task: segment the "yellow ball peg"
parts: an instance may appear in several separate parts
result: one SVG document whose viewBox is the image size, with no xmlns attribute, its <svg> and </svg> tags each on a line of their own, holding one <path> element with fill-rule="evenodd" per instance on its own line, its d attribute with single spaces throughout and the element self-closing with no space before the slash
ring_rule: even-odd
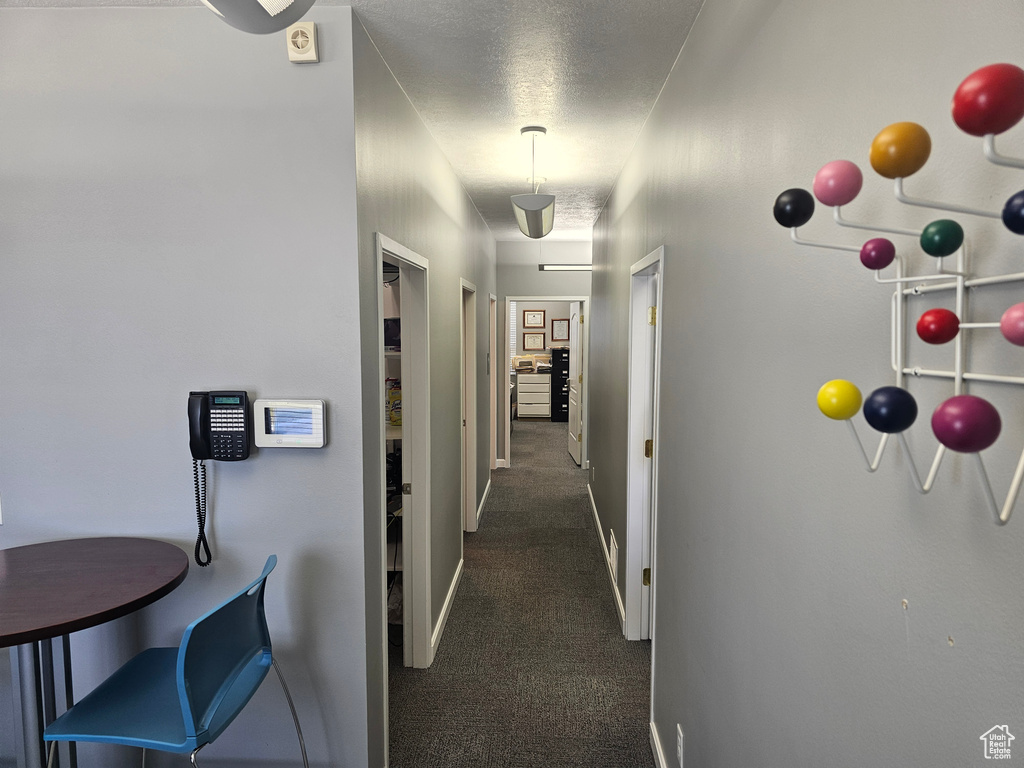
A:
<svg viewBox="0 0 1024 768">
<path fill-rule="evenodd" d="M 881 176 L 892 179 L 908 177 L 922 168 L 930 156 L 931 146 L 930 136 L 924 127 L 914 122 L 899 122 L 887 126 L 876 136 L 871 145 L 869 158 L 871 165 Z"/>
<path fill-rule="evenodd" d="M 851 381 L 839 379 L 826 382 L 819 390 L 817 396 L 817 403 L 819 408 L 824 415 L 832 419 L 841 421 L 850 419 L 859 411 L 862 403 L 862 396 L 860 391 Z"/>
</svg>

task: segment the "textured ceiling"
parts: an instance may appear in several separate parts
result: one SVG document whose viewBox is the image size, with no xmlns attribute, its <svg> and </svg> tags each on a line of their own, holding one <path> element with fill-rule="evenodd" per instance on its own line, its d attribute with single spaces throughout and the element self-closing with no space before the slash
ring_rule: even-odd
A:
<svg viewBox="0 0 1024 768">
<path fill-rule="evenodd" d="M 554 239 L 590 239 L 591 228 L 676 58 L 703 0 L 365 0 L 318 0 L 322 4 L 352 6 L 450 162 L 497 240 L 526 240 L 514 222 L 509 196 L 530 191 L 530 143 L 519 135 L 521 126 L 542 125 L 549 131 L 537 148 L 536 176 L 546 178 L 539 191 L 556 195 Z M 0 0 L 1 6 L 198 6 L 199 0 Z M 316 5 L 306 18 L 315 21 Z"/>
</svg>

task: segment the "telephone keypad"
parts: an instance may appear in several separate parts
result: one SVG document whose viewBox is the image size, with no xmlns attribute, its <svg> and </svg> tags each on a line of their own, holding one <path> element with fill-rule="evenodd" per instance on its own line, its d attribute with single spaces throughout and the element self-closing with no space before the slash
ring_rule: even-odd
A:
<svg viewBox="0 0 1024 768">
<path fill-rule="evenodd" d="M 243 409 L 231 408 L 210 408 L 211 447 L 214 459 L 228 459 L 240 457 L 244 452 L 246 442 L 245 429 L 245 414 Z"/>
</svg>

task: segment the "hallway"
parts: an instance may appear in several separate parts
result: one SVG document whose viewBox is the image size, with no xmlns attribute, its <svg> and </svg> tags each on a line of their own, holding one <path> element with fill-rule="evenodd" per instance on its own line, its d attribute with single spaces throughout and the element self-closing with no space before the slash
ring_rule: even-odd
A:
<svg viewBox="0 0 1024 768">
<path fill-rule="evenodd" d="M 433 667 L 423 670 L 402 667 L 393 647 L 390 674 L 390 767 L 395 768 L 557 768 L 650 768 L 654 765 L 649 742 L 650 642 L 626 642 L 620 629 L 587 492 L 587 472 L 576 467 L 566 451 L 566 429 L 563 423 L 516 421 L 512 437 L 513 468 L 495 470 L 479 531 L 465 536 L 464 575 Z"/>
</svg>

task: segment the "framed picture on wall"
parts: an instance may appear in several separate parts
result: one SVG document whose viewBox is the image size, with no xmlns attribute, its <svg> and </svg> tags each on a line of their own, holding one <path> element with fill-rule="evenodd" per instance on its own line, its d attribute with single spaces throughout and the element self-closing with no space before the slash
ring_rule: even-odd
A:
<svg viewBox="0 0 1024 768">
<path fill-rule="evenodd" d="M 528 332 L 524 332 L 523 337 L 523 351 L 542 351 L 546 348 L 545 341 L 545 333 Z"/>
<path fill-rule="evenodd" d="M 523 328 L 546 328 L 545 310 L 524 310 L 523 315 Z"/>
<path fill-rule="evenodd" d="M 552 342 L 563 341 L 569 341 L 569 318 L 564 319 L 553 319 L 551 326 L 551 338 Z"/>
</svg>

